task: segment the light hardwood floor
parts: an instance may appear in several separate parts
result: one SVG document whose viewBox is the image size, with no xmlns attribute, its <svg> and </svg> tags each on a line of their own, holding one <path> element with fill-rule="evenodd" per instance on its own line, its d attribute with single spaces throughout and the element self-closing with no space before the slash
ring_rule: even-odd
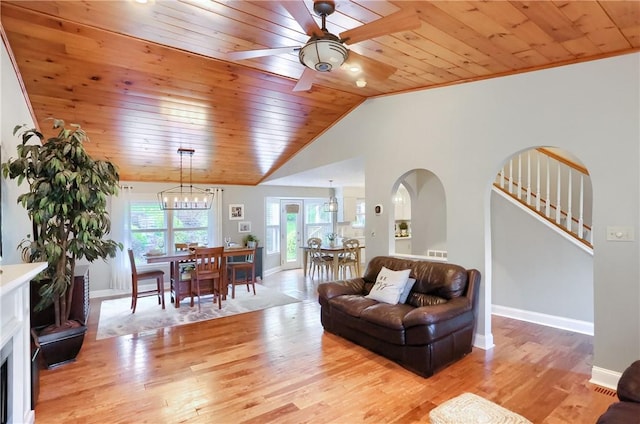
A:
<svg viewBox="0 0 640 424">
<path fill-rule="evenodd" d="M 428 379 L 417 376 L 392 362 L 350 342 L 324 332 L 320 324 L 316 290 L 317 284 L 297 270 L 283 272 L 267 277 L 263 283 L 302 300 L 302 302 L 200 323 L 95 341 L 101 301 L 92 299 L 88 333 L 77 361 L 53 370 L 42 370 L 40 397 L 36 409 L 36 423 L 234 423 L 392 423 L 427 422 L 429 411 L 446 400 L 465 392 L 473 392 L 525 416 L 535 423 L 593 423 L 616 398 L 596 391 L 588 382 L 592 357 L 592 337 L 498 317 L 492 318 L 496 348 L 486 351 L 475 348 L 471 354 Z"/>
</svg>

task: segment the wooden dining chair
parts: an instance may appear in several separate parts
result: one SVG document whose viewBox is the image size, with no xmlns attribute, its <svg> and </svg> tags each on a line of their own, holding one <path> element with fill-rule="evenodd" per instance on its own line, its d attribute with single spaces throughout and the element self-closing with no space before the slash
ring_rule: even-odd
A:
<svg viewBox="0 0 640 424">
<path fill-rule="evenodd" d="M 150 270 L 142 272 L 138 272 L 136 267 L 134 254 L 132 249 L 128 249 L 128 253 L 132 275 L 132 300 L 131 305 L 132 313 L 135 313 L 138 297 L 158 296 L 158 303 L 162 305 L 162 309 L 165 309 L 164 290 L 164 271 L 158 269 Z M 143 281 L 146 280 L 156 280 L 156 288 L 140 291 L 139 288 L 139 281 Z"/>
<path fill-rule="evenodd" d="M 226 271 L 229 278 L 228 284 L 230 284 L 232 288 L 232 299 L 235 299 L 235 286 L 245 284 L 249 293 L 251 284 L 254 296 L 256 295 L 255 282 L 255 247 L 251 252 L 245 255 L 244 260 L 240 261 L 228 261 L 226 265 L 227 267 Z"/>
<path fill-rule="evenodd" d="M 359 240 L 355 239 L 347 239 L 343 241 L 344 252 L 339 256 L 339 264 L 338 262 L 340 278 L 346 279 L 346 273 L 348 269 L 352 279 L 360 275 L 359 258 Z"/>
<path fill-rule="evenodd" d="M 198 307 L 200 311 L 200 299 L 203 287 L 214 296 L 213 301 L 218 300 L 218 306 L 220 310 L 223 293 L 223 282 L 225 277 L 224 268 L 224 259 L 223 255 L 224 251 L 224 247 L 196 247 L 194 255 L 195 259 L 195 269 L 191 275 L 191 306 L 194 306 L 193 297 L 194 293 L 198 298 Z"/>
<path fill-rule="evenodd" d="M 322 238 L 312 237 L 307 240 L 307 247 L 310 248 L 312 247 L 312 244 L 320 246 L 322 242 Z M 310 249 L 308 252 L 304 252 L 309 255 L 308 258 L 309 258 L 308 263 L 308 271 L 306 271 L 310 274 L 312 270 L 313 266 L 313 262 L 311 259 L 311 254 Z"/>
<path fill-rule="evenodd" d="M 324 274 L 328 279 L 330 271 L 332 268 L 332 262 L 333 258 L 331 256 L 323 254 L 321 250 L 321 239 L 310 239 L 308 244 L 309 250 L 309 257 L 311 264 L 311 278 L 313 279 L 317 269 L 319 278 L 320 280 Z"/>
</svg>

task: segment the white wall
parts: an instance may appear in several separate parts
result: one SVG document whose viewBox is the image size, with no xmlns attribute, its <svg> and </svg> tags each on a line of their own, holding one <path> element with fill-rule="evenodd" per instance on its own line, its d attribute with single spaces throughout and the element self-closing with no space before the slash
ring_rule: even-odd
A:
<svg viewBox="0 0 640 424">
<path fill-rule="evenodd" d="M 34 124 L 6 49 L 3 43 L 0 55 L 0 68 L 1 76 L 0 95 L 1 101 L 0 118 L 1 150 L 0 157 L 2 162 L 6 162 L 11 157 L 17 157 L 16 148 L 21 141 L 19 137 L 13 136 L 13 130 L 16 125 L 26 124 L 29 128 L 33 128 Z M 19 188 L 15 180 L 6 180 L 0 177 L 0 188 L 2 195 L 2 241 L 3 247 L 2 264 L 14 264 L 22 262 L 16 245 L 27 235 L 32 233 L 30 221 L 24 208 L 16 202 L 18 195 L 28 191 L 28 186 L 25 181 Z"/>
<path fill-rule="evenodd" d="M 638 235 L 640 197 L 639 53 L 454 86 L 368 100 L 279 170 L 273 178 L 294 174 L 303 162 L 306 167 L 315 167 L 364 152 L 367 205 L 383 204 L 386 211 L 392 210 L 391 188 L 399 176 L 412 169 L 423 168 L 435 173 L 444 185 L 447 204 L 447 246 L 450 261 L 471 268 L 478 268 L 483 274 L 481 304 L 476 342 L 491 345 L 490 311 L 492 282 L 491 264 L 490 186 L 502 163 L 515 152 L 543 145 L 555 146 L 580 157 L 591 174 L 594 197 L 594 275 L 595 365 L 601 368 L 620 371 L 640 355 L 640 282 L 638 236 L 634 242 L 606 242 L 605 227 L 612 225 L 632 226 Z M 367 257 L 387 254 L 390 248 L 389 215 L 376 216 L 370 208 L 367 212 Z M 398 150 L 411 153 L 399 157 Z"/>
<path fill-rule="evenodd" d="M 592 324 L 594 316 L 593 279 L 593 258 L 588 252 L 576 246 L 564 236 L 547 228 L 540 220 L 523 211 L 505 198 L 493 192 L 491 196 L 492 252 L 493 283 L 492 292 L 493 305 L 506 306 L 522 311 L 534 312 Z"/>
</svg>

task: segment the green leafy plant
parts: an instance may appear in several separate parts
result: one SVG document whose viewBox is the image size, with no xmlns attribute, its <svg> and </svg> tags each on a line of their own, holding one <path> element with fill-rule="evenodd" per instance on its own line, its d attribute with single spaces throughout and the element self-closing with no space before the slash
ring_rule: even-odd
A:
<svg viewBox="0 0 640 424">
<path fill-rule="evenodd" d="M 408 230 L 408 223 L 405 221 L 401 221 L 400 223 L 399 221 L 398 228 L 401 230 Z"/>
<path fill-rule="evenodd" d="M 259 240 L 255 235 L 251 234 L 247 234 L 247 235 L 243 237 L 243 241 L 246 247 L 247 244 L 248 246 L 248 242 L 255 242 L 256 244 L 256 246 L 259 242 Z"/>
<path fill-rule="evenodd" d="M 99 258 L 115 257 L 118 248 L 122 250 L 122 244 L 104 237 L 110 233 L 110 217 L 107 210 L 107 196 L 117 194 L 118 190 L 119 175 L 116 167 L 108 161 L 94 160 L 87 153 L 83 145 L 88 139 L 86 133 L 76 124 L 67 129 L 63 120 L 53 119 L 53 129 L 59 129 L 57 136 L 44 140 L 44 136 L 36 129 L 29 129 L 24 125 L 14 127 L 13 135 L 21 135 L 22 141 L 17 147 L 18 158 L 11 158 L 1 166 L 4 178 L 16 179 L 19 186 L 25 181 L 29 184 L 29 191 L 18 196 L 17 202 L 25 207 L 33 224 L 34 236 L 32 241 L 21 243 L 22 249 L 28 244 L 31 261 L 46 261 L 49 265 L 38 277 L 41 300 L 35 309 L 41 311 L 53 303 L 55 312 L 55 324 L 44 332 L 55 332 L 56 328 L 74 326 L 69 320 L 71 309 L 72 287 L 76 261 L 84 258 L 91 262 Z"/>
</svg>

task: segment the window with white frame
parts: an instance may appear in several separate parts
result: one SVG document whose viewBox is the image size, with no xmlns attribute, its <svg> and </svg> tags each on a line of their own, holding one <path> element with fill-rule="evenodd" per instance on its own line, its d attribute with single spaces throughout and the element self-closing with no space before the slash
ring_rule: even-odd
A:
<svg viewBox="0 0 640 424">
<path fill-rule="evenodd" d="M 366 214 L 365 201 L 364 199 L 358 198 L 356 201 L 356 211 L 355 220 L 352 224 L 352 228 L 365 228 L 365 218 Z"/>
<path fill-rule="evenodd" d="M 201 245 L 207 245 L 209 241 L 209 232 L 211 215 L 209 210 L 172 210 L 164 211 L 159 208 L 157 201 L 132 201 L 130 205 L 130 224 L 131 246 L 137 261 L 145 262 L 144 253 L 154 249 L 171 252 L 175 243 L 197 243 Z"/>
<path fill-rule="evenodd" d="M 325 236 L 328 234 L 333 232 L 333 225 L 331 219 L 331 212 L 325 211 L 324 206 L 326 199 L 309 199 L 304 202 L 305 215 L 304 216 L 305 234 L 306 240 L 313 237 L 321 238 L 323 242 L 326 241 Z"/>
<path fill-rule="evenodd" d="M 265 243 L 264 247 L 267 255 L 280 253 L 280 200 L 277 198 L 267 198 L 266 201 L 265 213 L 266 217 L 265 228 Z"/>
</svg>

